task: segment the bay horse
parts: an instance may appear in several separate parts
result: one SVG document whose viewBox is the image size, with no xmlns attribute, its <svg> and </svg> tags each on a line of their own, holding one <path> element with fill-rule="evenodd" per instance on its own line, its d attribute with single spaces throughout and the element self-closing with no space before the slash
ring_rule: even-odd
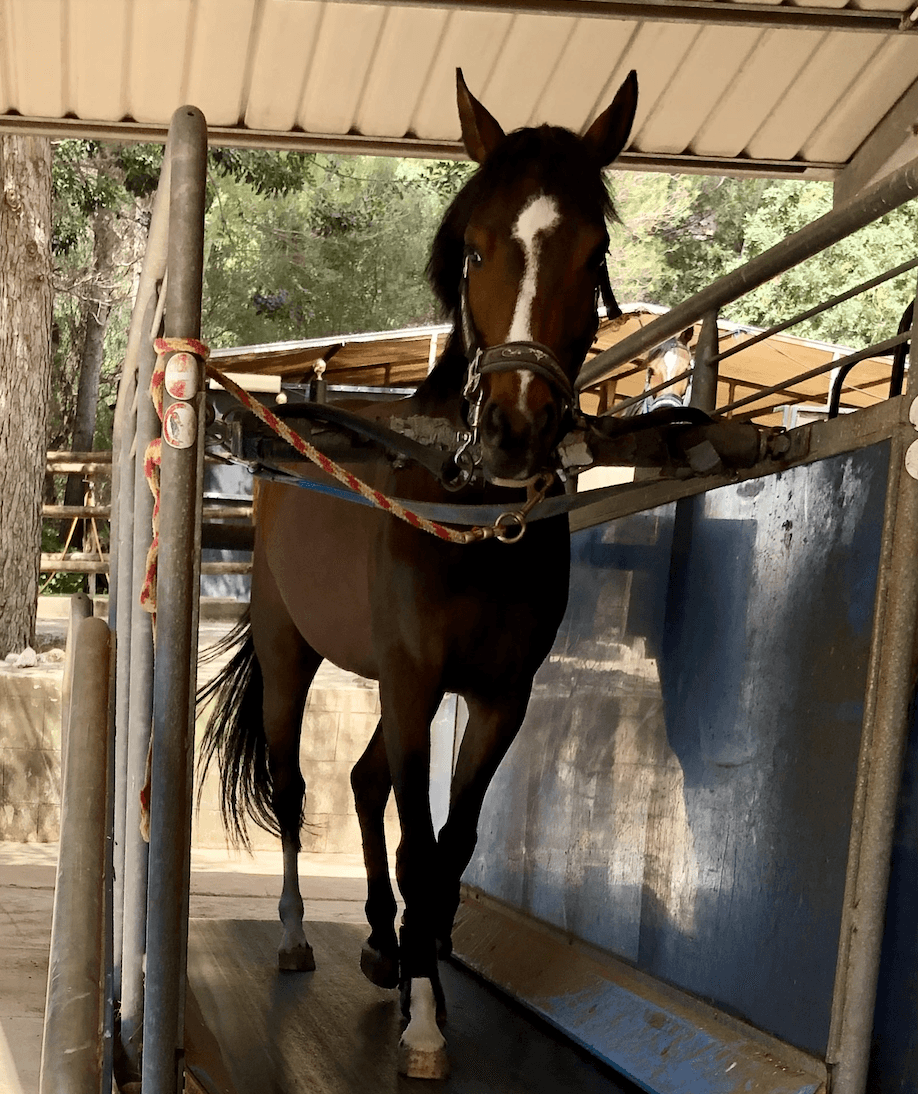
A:
<svg viewBox="0 0 918 1094">
<path fill-rule="evenodd" d="M 489 540 L 464 546 L 442 541 L 380 511 L 276 482 L 261 482 L 257 495 L 250 614 L 234 640 L 234 656 L 203 696 L 216 698 L 203 743 L 202 763 L 219 758 L 224 818 L 230 833 L 244 842 L 246 817 L 280 836 L 283 856 L 281 969 L 308 970 L 316 966 L 304 932 L 297 864 L 305 797 L 298 750 L 306 693 L 322 660 L 379 682 L 381 720 L 351 775 L 368 879 L 366 912 L 371 932 L 361 955 L 361 969 L 378 986 L 400 989 L 406 1025 L 399 1045 L 398 1068 L 407 1076 L 437 1078 L 446 1075 L 445 1008 L 437 957 L 449 954 L 462 874 L 472 855 L 485 791 L 523 721 L 535 673 L 548 653 L 566 608 L 570 562 L 569 527 L 565 516 L 538 521 L 513 545 Z M 560 127 L 540 126 L 506 133 L 469 90 L 457 69 L 457 94 L 463 144 L 478 168 L 448 209 L 434 241 L 427 275 L 454 325 L 445 350 L 427 378 L 409 399 L 360 409 L 377 420 L 418 415 L 447 420 L 459 434 L 473 435 L 479 476 L 454 495 L 421 468 L 379 461 L 365 478 L 386 494 L 422 501 L 502 502 L 517 508 L 537 479 L 554 470 L 555 450 L 575 410 L 573 381 L 595 336 L 606 270 L 607 222 L 615 215 L 602 171 L 622 150 L 632 129 L 638 82 L 634 71 L 582 137 Z M 447 691 L 464 697 L 469 714 L 452 781 L 448 819 L 435 834 L 429 802 L 430 722 Z M 399 932 L 383 827 L 384 807 L 393 788 L 401 827 L 395 873 L 405 907 Z"/>
</svg>

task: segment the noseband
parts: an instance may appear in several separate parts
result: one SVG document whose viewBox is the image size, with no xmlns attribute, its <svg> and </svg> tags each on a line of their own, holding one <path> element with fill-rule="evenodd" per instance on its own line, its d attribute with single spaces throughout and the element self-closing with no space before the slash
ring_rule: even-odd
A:
<svg viewBox="0 0 918 1094">
<path fill-rule="evenodd" d="M 483 398 L 482 377 L 486 375 L 522 371 L 527 371 L 546 382 L 558 398 L 560 414 L 562 418 L 576 407 L 576 394 L 571 381 L 552 350 L 543 344 L 529 341 L 513 341 L 482 349 L 468 302 L 468 282 L 469 260 L 468 255 L 464 262 L 460 294 L 460 317 L 465 353 L 469 362 L 462 393 L 466 406 L 467 429 L 457 434 L 458 447 L 454 459 L 459 474 L 449 486 L 458 489 L 469 482 L 481 460 L 479 448 L 479 431 Z M 605 261 L 603 259 L 596 288 L 596 318 L 594 330 L 599 326 L 598 306 L 601 297 L 606 307 L 608 318 L 616 318 L 622 315 L 613 294 Z"/>
</svg>

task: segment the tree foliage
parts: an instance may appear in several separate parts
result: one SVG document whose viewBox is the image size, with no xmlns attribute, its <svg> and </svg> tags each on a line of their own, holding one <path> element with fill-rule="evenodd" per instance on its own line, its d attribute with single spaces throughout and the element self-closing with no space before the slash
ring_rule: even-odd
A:
<svg viewBox="0 0 918 1094">
<path fill-rule="evenodd" d="M 646 246 L 654 251 L 657 264 L 646 283 L 643 299 L 672 306 L 831 211 L 833 190 L 827 182 L 698 178 L 681 180 L 692 196 L 682 214 L 650 224 Z M 914 256 L 918 233 L 918 202 L 902 207 L 723 309 L 724 317 L 740 323 L 766 327 L 782 322 Z M 858 348 L 893 334 L 905 306 L 915 293 L 915 278 L 910 272 L 790 329 L 793 334 Z"/>
<path fill-rule="evenodd" d="M 316 155 L 301 187 L 284 191 L 262 188 L 246 177 L 225 177 L 207 214 L 204 316 L 210 340 L 219 345 L 256 343 L 323 336 L 335 333 L 388 329 L 435 320 L 434 301 L 423 276 L 429 245 L 444 208 L 466 174 L 465 164 L 426 164 L 366 157 L 350 158 Z"/>
</svg>

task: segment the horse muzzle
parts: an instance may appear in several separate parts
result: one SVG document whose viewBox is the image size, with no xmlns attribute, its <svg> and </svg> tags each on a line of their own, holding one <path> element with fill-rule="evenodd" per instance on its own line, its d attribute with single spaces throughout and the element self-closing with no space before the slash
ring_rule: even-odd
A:
<svg viewBox="0 0 918 1094">
<path fill-rule="evenodd" d="M 523 485 L 548 467 L 553 452 L 562 435 L 562 424 L 576 401 L 571 382 L 550 348 L 534 342 L 513 342 L 492 347 L 478 354 L 470 366 L 466 386 L 466 397 L 469 403 L 469 422 L 479 453 L 482 470 L 489 481 L 506 485 Z"/>
</svg>

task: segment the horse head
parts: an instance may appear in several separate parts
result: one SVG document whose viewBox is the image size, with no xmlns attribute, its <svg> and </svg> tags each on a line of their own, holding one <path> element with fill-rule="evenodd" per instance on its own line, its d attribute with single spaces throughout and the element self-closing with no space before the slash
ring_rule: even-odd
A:
<svg viewBox="0 0 918 1094">
<path fill-rule="evenodd" d="M 467 419 L 485 478 L 500 485 L 522 486 L 550 467 L 553 450 L 566 430 L 575 402 L 573 383 L 597 331 L 599 299 L 608 283 L 605 261 L 609 240 L 606 221 L 615 216 L 602 171 L 622 151 L 630 132 L 637 103 L 637 79 L 634 71 L 626 78 L 610 106 L 598 116 L 583 136 L 549 125 L 505 133 L 498 122 L 469 91 L 459 70 L 456 77 L 463 144 L 478 169 L 453 202 L 438 233 L 429 269 L 435 290 L 453 316 L 468 365 L 464 389 Z"/>
<path fill-rule="evenodd" d="M 677 336 L 660 344 L 645 358 L 646 370 L 645 390 L 649 391 L 663 384 L 669 384 L 661 393 L 649 396 L 640 407 L 645 411 L 669 407 L 679 408 L 685 405 L 689 394 L 690 376 L 682 375 L 692 369 L 693 356 L 690 344 L 694 334 L 694 327 L 690 327 Z"/>
</svg>

